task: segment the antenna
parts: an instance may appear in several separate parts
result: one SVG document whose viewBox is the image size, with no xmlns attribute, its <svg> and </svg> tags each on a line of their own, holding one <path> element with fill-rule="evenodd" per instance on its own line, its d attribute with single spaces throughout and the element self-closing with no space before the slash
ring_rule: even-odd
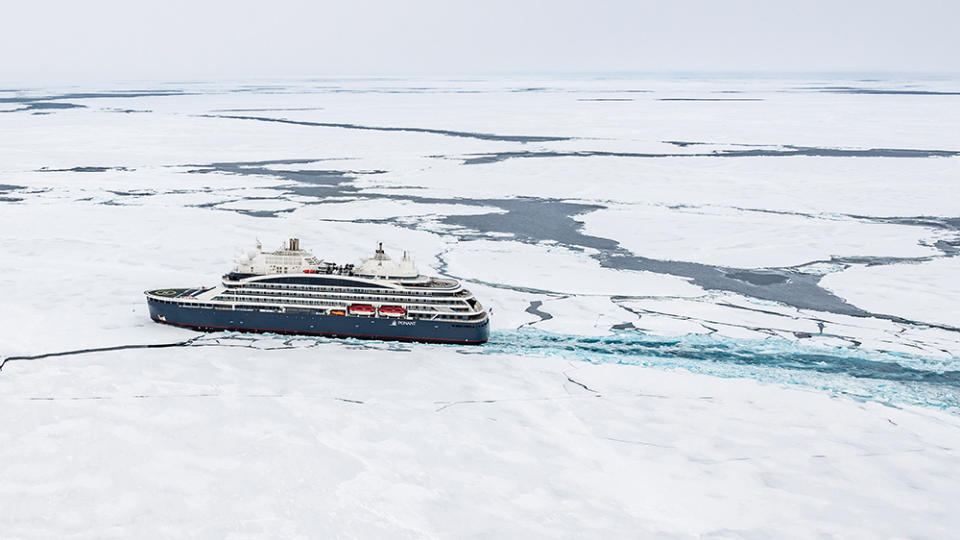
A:
<svg viewBox="0 0 960 540">
<path fill-rule="evenodd" d="M 383 243 L 379 241 L 378 246 L 373 259 L 379 261 L 388 260 L 389 258 L 385 253 L 383 249 Z"/>
</svg>

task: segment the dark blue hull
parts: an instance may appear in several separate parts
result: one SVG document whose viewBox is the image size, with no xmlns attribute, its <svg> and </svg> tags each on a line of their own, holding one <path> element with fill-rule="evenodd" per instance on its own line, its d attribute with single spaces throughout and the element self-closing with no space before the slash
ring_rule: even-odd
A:
<svg viewBox="0 0 960 540">
<path fill-rule="evenodd" d="M 487 341 L 489 334 L 489 318 L 480 321 L 460 322 L 401 319 L 381 317 L 343 316 L 310 313 L 279 312 L 239 309 L 234 310 L 199 307 L 167 301 L 157 301 L 148 297 L 148 307 L 153 321 L 205 331 L 231 330 L 239 331 L 313 335 L 319 336 L 461 344 L 480 344 Z"/>
</svg>

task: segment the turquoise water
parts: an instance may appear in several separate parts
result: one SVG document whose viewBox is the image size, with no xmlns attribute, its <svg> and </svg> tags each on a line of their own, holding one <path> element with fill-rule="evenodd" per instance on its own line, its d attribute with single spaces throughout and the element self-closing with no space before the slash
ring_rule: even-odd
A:
<svg viewBox="0 0 960 540">
<path fill-rule="evenodd" d="M 483 353 L 504 353 L 522 355 L 546 355 L 593 363 L 612 363 L 666 369 L 676 369 L 722 377 L 741 377 L 767 382 L 797 385 L 884 403 L 925 405 L 960 413 L 960 359 L 943 359 L 849 348 L 808 345 L 784 339 L 745 340 L 699 335 L 666 338 L 625 331 L 603 336 L 587 336 L 556 334 L 533 329 L 525 329 L 517 331 L 494 332 L 489 342 L 482 347 Z"/>
</svg>

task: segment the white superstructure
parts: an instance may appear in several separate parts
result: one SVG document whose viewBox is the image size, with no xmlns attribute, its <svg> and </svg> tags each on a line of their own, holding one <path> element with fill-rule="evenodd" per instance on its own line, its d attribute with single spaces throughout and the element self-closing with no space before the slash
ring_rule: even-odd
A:
<svg viewBox="0 0 960 540">
<path fill-rule="evenodd" d="M 259 240 L 254 251 L 236 256 L 234 271 L 223 276 L 222 285 L 209 289 L 190 290 L 176 299 L 180 303 L 196 303 L 203 307 L 222 309 L 255 309 L 259 311 L 306 311 L 319 315 L 348 315 L 382 317 L 393 319 L 476 322 L 487 319 L 487 313 L 478 300 L 456 280 L 421 275 L 409 254 L 404 252 L 400 260 L 391 259 L 380 244 L 372 257 L 360 260 L 357 264 L 339 265 L 324 261 L 301 249 L 298 239 L 292 238 L 275 251 L 264 252 Z"/>
<path fill-rule="evenodd" d="M 235 260 L 235 272 L 255 274 L 273 274 L 300 273 L 306 270 L 319 270 L 321 262 L 310 253 L 299 249 L 299 239 L 293 238 L 288 241 L 278 250 L 271 252 L 263 252 L 261 243 L 257 240 L 255 251 L 238 255 Z"/>
</svg>

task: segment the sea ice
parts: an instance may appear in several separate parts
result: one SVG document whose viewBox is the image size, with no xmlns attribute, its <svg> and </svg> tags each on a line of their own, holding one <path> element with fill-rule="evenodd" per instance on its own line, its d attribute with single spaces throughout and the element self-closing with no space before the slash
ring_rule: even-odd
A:
<svg viewBox="0 0 960 540">
<path fill-rule="evenodd" d="M 475 280 L 524 288 L 558 292 L 562 294 L 591 295 L 658 296 L 695 296 L 703 294 L 704 290 L 690 284 L 686 279 L 646 272 L 621 271 L 603 268 L 586 254 L 573 252 L 562 247 L 543 245 L 532 245 L 515 242 L 478 240 L 461 243 L 445 257 L 448 271 L 453 275 L 470 276 Z"/>
<path fill-rule="evenodd" d="M 960 323 L 960 297 L 957 293 L 960 270 L 960 257 L 951 257 L 922 262 L 880 266 L 858 266 L 826 276 L 822 281 L 823 285 L 840 296 L 865 309 L 893 313 L 909 319 L 957 327 Z"/>
<path fill-rule="evenodd" d="M 576 218 L 585 223 L 584 232 L 591 235 L 615 239 L 626 249 L 648 258 L 697 262 L 729 267 L 754 268 L 796 266 L 833 257 L 928 257 L 939 253 L 931 244 L 944 235 L 938 230 L 914 226 L 872 223 L 834 216 L 806 216 L 786 215 L 719 208 L 668 208 L 661 206 L 636 205 L 628 207 L 614 207 L 589 213 Z"/>
<path fill-rule="evenodd" d="M 3 370 L 0 490 L 0 529 L 9 537 L 38 538 L 80 533 L 82 537 L 179 536 L 348 536 L 371 537 L 504 536 L 543 537 L 721 536 L 834 535 L 860 539 L 887 535 L 945 537 L 960 524 L 950 502 L 955 499 L 960 425 L 953 414 L 912 407 L 895 408 L 776 385 L 622 365 L 594 365 L 555 358 L 455 354 L 456 348 L 412 346 L 391 352 L 327 342 L 311 348 L 251 348 L 218 346 L 114 352 L 9 364 Z"/>
<path fill-rule="evenodd" d="M 777 537 L 949 537 L 960 525 L 955 502 L 960 432 L 957 190 L 960 113 L 955 96 L 874 94 L 823 90 L 911 84 L 914 90 L 955 91 L 956 81 L 859 81 L 619 78 L 575 80 L 369 80 L 167 84 L 138 97 L 83 97 L 77 88 L 40 88 L 3 95 L 86 107 L 0 113 L 0 288 L 5 306 L 0 312 L 0 536 L 13 538 L 248 537 Z M 458 276 L 493 311 L 491 343 L 472 348 L 215 333 L 202 334 L 151 322 L 141 291 L 157 287 L 212 285 L 257 238 L 268 248 L 293 235 L 325 261 L 352 262 L 382 241 L 393 256 L 409 249 L 424 273 Z M 658 262 L 681 261 L 749 270 L 786 266 L 782 279 L 816 281 L 855 307 L 841 314 L 750 296 L 751 291 L 707 290 L 678 274 L 616 270 L 611 260 L 631 254 Z M 798 147 L 818 148 L 823 157 L 782 154 Z"/>
</svg>

